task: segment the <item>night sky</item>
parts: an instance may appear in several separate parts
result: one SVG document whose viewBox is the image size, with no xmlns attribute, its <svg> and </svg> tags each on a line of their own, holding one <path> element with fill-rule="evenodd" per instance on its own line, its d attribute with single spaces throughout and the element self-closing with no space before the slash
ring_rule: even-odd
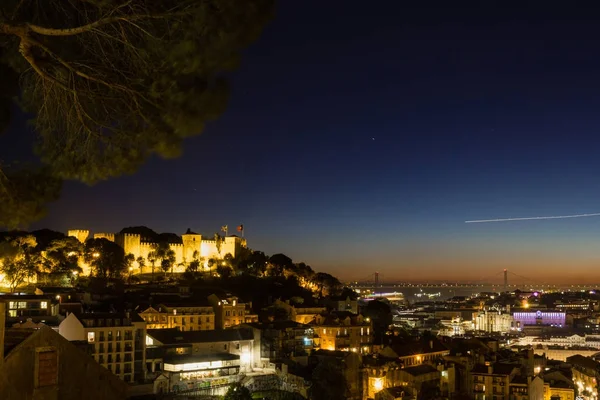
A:
<svg viewBox="0 0 600 400">
<path fill-rule="evenodd" d="M 31 228 L 46 227 L 62 231 L 73 228 L 115 232 L 126 226 L 145 225 L 159 231 L 182 233 L 188 228 L 211 235 L 226 223 L 231 229 L 243 222 L 250 247 L 272 253 L 280 252 L 344 279 L 362 279 L 379 270 L 386 280 L 458 279 L 475 281 L 496 275 L 503 267 L 540 282 L 600 281 L 600 218 L 480 224 L 465 224 L 464 220 L 600 212 L 600 46 L 597 22 L 569 14 L 568 10 L 436 9 L 408 9 L 405 1 L 311 0 L 295 1 L 281 0 L 277 17 L 247 53 L 239 70 L 231 76 L 233 90 L 228 111 L 201 135 L 186 142 L 184 155 L 176 160 L 153 160 L 136 174 L 90 187 L 69 182 L 60 201 L 52 205 L 48 217 Z M 30 137 L 21 116 L 0 140 L 4 159 L 26 152 Z"/>
</svg>

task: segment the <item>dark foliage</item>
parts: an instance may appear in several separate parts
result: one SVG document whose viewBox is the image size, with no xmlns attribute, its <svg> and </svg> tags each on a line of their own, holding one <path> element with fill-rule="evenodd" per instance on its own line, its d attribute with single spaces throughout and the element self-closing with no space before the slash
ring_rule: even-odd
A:
<svg viewBox="0 0 600 400">
<path fill-rule="evenodd" d="M 36 150 L 46 169 L 34 173 L 49 173 L 53 179 L 40 180 L 37 187 L 23 187 L 33 180 L 18 174 L 0 182 L 1 187 L 11 195 L 1 194 L 2 211 L 0 225 L 14 227 L 42 217 L 44 204 L 55 199 L 60 189 L 60 179 L 72 179 L 91 183 L 134 172 L 153 155 L 171 158 L 181 154 L 183 141 L 202 132 L 206 123 L 219 117 L 225 109 L 228 98 L 228 86 L 223 74 L 238 67 L 241 51 L 257 38 L 273 14 L 274 0 L 63 0 L 57 1 L 19 0 L 1 0 L 0 5 L 0 72 L 3 79 L 0 88 L 0 129 L 4 130 L 10 119 L 11 99 L 19 92 L 18 105 L 33 117 L 31 122 L 38 136 Z"/>
</svg>

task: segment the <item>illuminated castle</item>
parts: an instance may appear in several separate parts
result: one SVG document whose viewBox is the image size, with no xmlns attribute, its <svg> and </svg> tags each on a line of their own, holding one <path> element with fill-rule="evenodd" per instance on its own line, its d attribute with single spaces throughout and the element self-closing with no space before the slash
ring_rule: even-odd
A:
<svg viewBox="0 0 600 400">
<path fill-rule="evenodd" d="M 205 268 L 208 268 L 208 260 L 213 259 L 222 260 L 228 253 L 234 258 L 241 247 L 246 247 L 246 239 L 235 236 L 222 237 L 222 242 L 218 243 L 214 238 L 208 239 L 203 239 L 201 234 L 194 233 L 189 230 L 181 236 L 181 243 L 169 243 L 170 249 L 174 251 L 176 260 L 174 266 L 173 271 L 179 273 L 185 272 L 187 265 L 193 260 L 195 255 Z M 135 264 L 136 269 L 135 273 L 142 273 L 149 272 L 152 266 L 148 259 L 148 254 L 156 249 L 157 242 L 149 241 L 140 234 L 136 233 L 95 233 L 92 238 L 97 239 L 102 238 L 114 242 L 123 248 L 126 255 L 131 253 L 137 259 L 141 256 L 145 261 L 145 267 L 140 272 L 139 265 Z M 88 239 L 90 232 L 86 230 L 68 230 L 68 236 L 74 237 L 83 243 Z M 89 266 L 84 266 L 83 275 L 89 275 Z M 154 266 L 160 268 L 158 261 Z"/>
</svg>

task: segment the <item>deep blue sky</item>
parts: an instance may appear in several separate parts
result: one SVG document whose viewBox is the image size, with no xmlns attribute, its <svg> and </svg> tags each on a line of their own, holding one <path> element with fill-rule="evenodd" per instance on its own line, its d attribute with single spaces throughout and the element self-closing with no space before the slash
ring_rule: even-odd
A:
<svg viewBox="0 0 600 400">
<path fill-rule="evenodd" d="M 466 225 L 468 219 L 600 212 L 600 112 L 600 43 L 597 39 L 598 21 L 582 19 L 586 11 L 570 16 L 567 10 L 502 10 L 486 4 L 487 9 L 410 9 L 404 1 L 312 0 L 281 0 L 277 17 L 243 59 L 242 67 L 231 76 L 233 89 L 229 110 L 200 136 L 187 141 L 183 157 L 173 161 L 153 160 L 135 175 L 89 187 L 69 183 L 60 201 L 51 206 L 48 218 L 34 225 L 65 231 L 73 227 L 95 232 L 120 230 L 123 226 L 146 225 L 158 231 L 183 233 L 187 227 L 212 235 L 222 225 L 245 224 L 249 246 L 270 253 L 280 252 L 346 279 L 361 279 L 378 270 L 388 279 L 483 279 L 506 268 L 540 281 L 600 281 L 596 266 L 600 263 L 600 218 Z M 25 124 L 18 119 L 4 141 L 21 136 Z"/>
</svg>

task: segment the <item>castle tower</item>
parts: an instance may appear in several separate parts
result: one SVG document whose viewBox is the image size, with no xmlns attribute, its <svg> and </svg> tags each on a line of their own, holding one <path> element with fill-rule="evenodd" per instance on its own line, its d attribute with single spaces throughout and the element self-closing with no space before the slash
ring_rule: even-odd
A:
<svg viewBox="0 0 600 400">
<path fill-rule="evenodd" d="M 201 251 L 202 235 L 196 233 L 188 229 L 186 233 L 182 235 L 183 247 L 183 256 L 188 264 L 193 260 L 194 252 L 197 252 L 198 257 L 202 256 L 201 255 Z"/>
<path fill-rule="evenodd" d="M 129 254 L 133 254 L 135 258 L 142 256 L 141 251 L 141 234 L 120 233 L 120 234 L 115 235 L 115 242 L 124 249 L 125 255 Z"/>
<path fill-rule="evenodd" d="M 81 243 L 85 243 L 89 236 L 89 230 L 69 230 L 68 232 L 68 236 L 77 238 Z"/>
</svg>

